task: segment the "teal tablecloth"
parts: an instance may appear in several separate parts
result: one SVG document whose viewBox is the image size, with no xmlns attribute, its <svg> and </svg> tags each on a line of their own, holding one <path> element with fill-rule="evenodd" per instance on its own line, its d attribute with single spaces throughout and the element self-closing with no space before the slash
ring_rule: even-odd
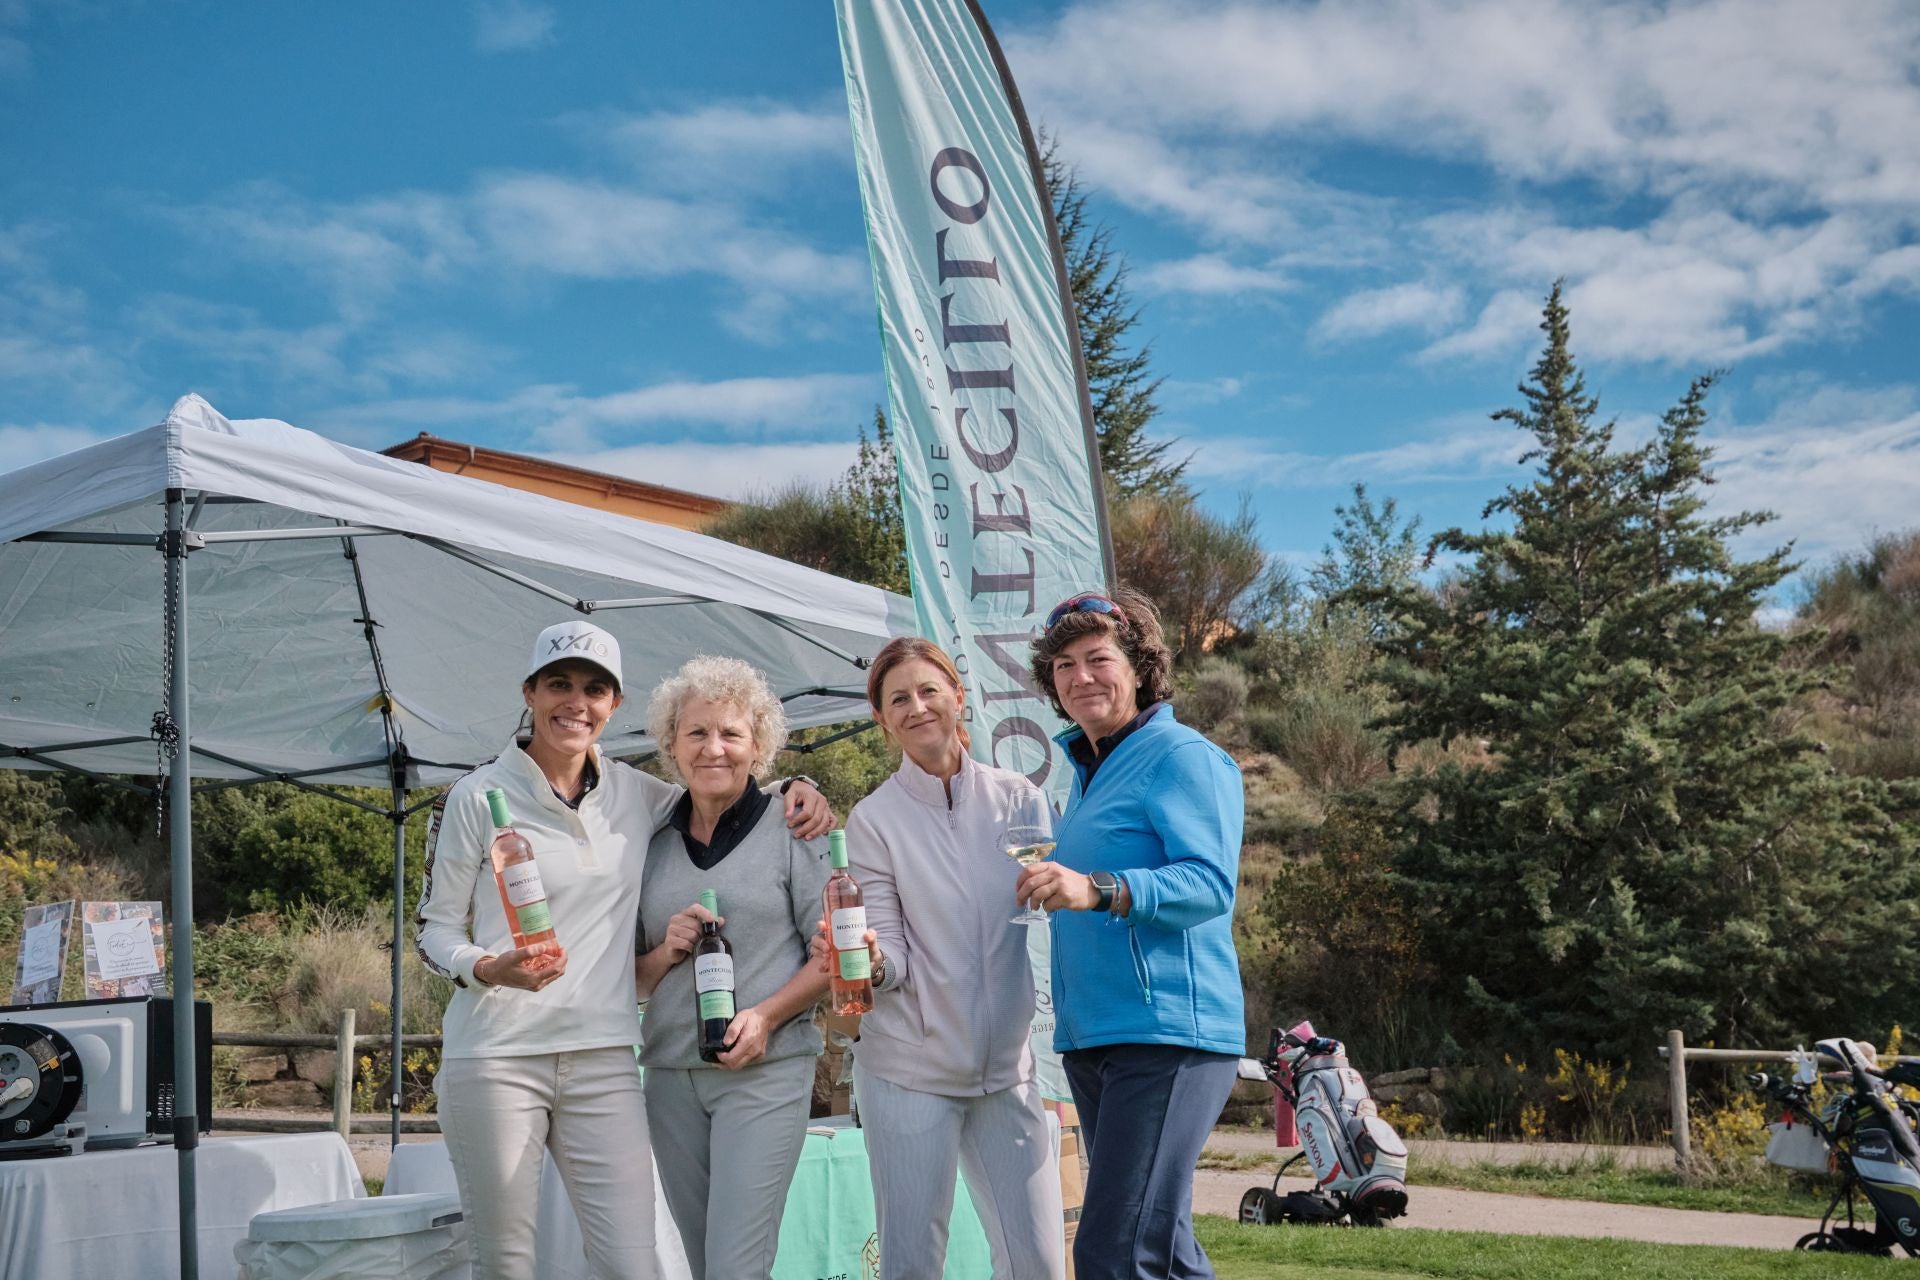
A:
<svg viewBox="0 0 1920 1280">
<path fill-rule="evenodd" d="M 839 1128 L 830 1136 L 809 1132 L 786 1203 L 772 1280 L 860 1280 L 877 1274 L 877 1242 L 871 1184 L 862 1129 Z M 962 1177 L 957 1179 L 944 1276 L 948 1280 L 987 1280 L 991 1275 L 990 1249 Z"/>
</svg>

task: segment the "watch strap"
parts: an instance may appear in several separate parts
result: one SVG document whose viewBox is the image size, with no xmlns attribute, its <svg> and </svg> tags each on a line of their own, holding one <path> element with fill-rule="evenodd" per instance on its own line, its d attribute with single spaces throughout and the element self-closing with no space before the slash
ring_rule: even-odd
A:
<svg viewBox="0 0 1920 1280">
<path fill-rule="evenodd" d="M 1111 872 L 1097 871 L 1089 874 L 1089 879 L 1098 894 L 1096 910 L 1110 912 L 1117 892 L 1117 880 Z"/>
</svg>

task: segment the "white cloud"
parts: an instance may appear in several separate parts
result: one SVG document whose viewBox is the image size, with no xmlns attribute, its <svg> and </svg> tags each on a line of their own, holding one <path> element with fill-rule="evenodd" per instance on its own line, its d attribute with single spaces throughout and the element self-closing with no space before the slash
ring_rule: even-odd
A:
<svg viewBox="0 0 1920 1280">
<path fill-rule="evenodd" d="M 609 147 L 651 186 L 686 191 L 765 191 L 801 180 L 810 171 L 818 171 L 836 183 L 848 182 L 853 158 L 846 107 L 837 101 L 814 110 L 767 99 L 707 103 L 684 111 L 659 111 L 640 114 L 592 114 L 573 121 L 590 141 Z"/>
<path fill-rule="evenodd" d="M 16 394 L 26 388 L 42 388 L 63 395 L 76 386 L 85 387 L 96 402 L 113 402 L 127 390 L 131 380 L 122 359 L 81 337 L 72 340 L 44 337 L 31 333 L 0 331 L 0 381 Z"/>
<path fill-rule="evenodd" d="M 223 252 L 294 267 L 325 285 L 344 309 L 355 316 L 368 314 L 403 286 L 421 281 L 446 280 L 479 261 L 481 246 L 469 224 L 469 214 L 460 199 L 419 192 L 403 192 L 352 202 L 332 204 L 309 201 L 280 185 L 258 183 L 235 190 L 217 201 L 180 208 L 167 214 L 181 231 Z"/>
<path fill-rule="evenodd" d="M 766 497 L 796 483 L 822 487 L 843 475 L 856 459 L 856 446 L 852 441 L 784 444 L 716 444 L 706 441 L 682 441 L 576 453 L 551 453 L 556 461 L 717 497 L 738 500 Z"/>
<path fill-rule="evenodd" d="M 1465 292 L 1457 285 L 1436 286 L 1413 282 L 1377 289 L 1365 290 L 1351 294 L 1326 311 L 1313 326 L 1312 336 L 1322 342 L 1372 337 L 1406 327 L 1431 332 L 1448 327 L 1460 314 L 1464 306 Z"/>
<path fill-rule="evenodd" d="M 1298 175 L 1290 158 L 1270 145 L 1254 146 L 1215 136 L 1159 136 L 1138 127 L 1113 125 L 1118 104 L 1096 114 L 1068 114 L 1050 130 L 1081 181 L 1126 206 L 1142 212 L 1174 219 L 1211 244 L 1261 246 L 1283 255 L 1275 265 L 1339 265 L 1384 248 L 1389 202 L 1335 188 Z"/>
<path fill-rule="evenodd" d="M 1253 437 L 1216 437 L 1198 441 L 1187 473 L 1196 480 L 1217 479 L 1243 485 L 1283 489 L 1344 488 L 1356 480 L 1379 485 L 1449 484 L 1517 474 L 1516 461 L 1529 442 L 1511 426 L 1465 415 L 1426 425 L 1418 438 L 1385 448 L 1339 453 L 1315 453 Z"/>
<path fill-rule="evenodd" d="M 1757 198 L 1895 206 L 1912 204 L 1920 190 L 1909 142 L 1920 130 L 1920 10 L 1896 0 L 1838 0 L 1814 6 L 1792 0 L 1707 0 L 1690 3 L 1592 5 L 1573 0 L 1328 0 L 1284 6 L 1178 0 L 1091 0 L 1071 7 L 1054 23 L 1009 36 L 1009 63 L 1042 113 L 1101 119 L 1123 87 L 1130 117 L 1159 135 L 1224 132 L 1254 138 L 1281 134 L 1427 150 L 1480 162 L 1529 181 L 1591 176 L 1626 189 L 1668 192 L 1704 181 L 1749 188 Z"/>
<path fill-rule="evenodd" d="M 76 426 L 44 423 L 24 424 L 0 423 L 0 474 L 95 443 L 109 435 Z"/>
<path fill-rule="evenodd" d="M 529 3 L 525 0 L 481 0 L 476 9 L 475 46 L 482 53 L 514 52 L 539 48 L 552 42 L 557 15 L 551 6 Z"/>
<path fill-rule="evenodd" d="M 1218 404 L 1239 397 L 1246 388 L 1246 378 L 1228 376 L 1202 380 L 1168 378 L 1161 382 L 1159 398 L 1164 407 L 1172 409 Z"/>
<path fill-rule="evenodd" d="M 639 433 L 703 427 L 737 437 L 802 435 L 828 431 L 850 437 L 884 393 L 877 376 L 818 374 L 789 377 L 751 377 L 710 381 L 676 380 L 599 395 L 583 395 L 570 386 L 546 384 L 529 386 L 498 397 L 411 397 L 340 407 L 314 415 L 311 426 L 363 437 L 412 430 L 450 431 L 457 435 L 483 431 L 496 438 L 522 439 L 544 450 L 580 456 L 622 446 Z"/>
<path fill-rule="evenodd" d="M 1678 206 L 1639 227 L 1570 227 L 1543 213 L 1510 209 L 1429 217 L 1419 228 L 1420 241 L 1439 259 L 1500 285 L 1470 326 L 1445 336 L 1424 350 L 1424 359 L 1507 356 L 1534 341 L 1544 282 L 1565 277 L 1582 351 L 1592 356 L 1679 364 L 1727 362 L 1775 351 L 1814 337 L 1830 338 L 1853 322 L 1864 298 L 1913 278 L 1920 258 L 1897 246 L 1902 230 L 1884 218 L 1851 213 L 1767 225 L 1723 210 Z"/>
<path fill-rule="evenodd" d="M 1706 436 L 1715 453 L 1711 466 L 1717 482 L 1707 493 L 1711 513 L 1727 517 L 1743 510 L 1772 511 L 1780 518 L 1742 536 L 1738 545 L 1744 554 L 1759 554 L 1791 539 L 1800 560 L 1814 564 L 1857 549 L 1876 533 L 1910 529 L 1920 522 L 1914 497 L 1920 490 L 1920 397 L 1911 386 L 1862 390 L 1820 386 L 1784 403 L 1762 422 L 1715 424 Z"/>
<path fill-rule="evenodd" d="M 734 286 L 734 296 L 723 305 L 722 321 L 758 342 L 814 332 L 821 321 L 795 314 L 796 302 L 822 303 L 838 311 L 870 298 L 870 277 L 863 257 L 818 249 L 791 232 L 751 220 L 735 202 L 661 197 L 607 184 L 538 173 L 510 173 L 483 178 L 464 196 L 404 192 L 337 204 L 308 202 L 280 187 L 258 185 L 169 216 L 188 233 L 229 253 L 295 267 L 329 287 L 348 321 L 365 322 L 403 287 L 424 282 L 449 282 L 505 267 L 522 274 L 604 280 L 713 275 Z"/>
<path fill-rule="evenodd" d="M 1243 296 L 1284 292 L 1296 286 L 1284 273 L 1267 269 L 1237 265 L 1219 254 L 1202 254 L 1180 260 L 1151 263 L 1134 274 L 1144 291 L 1170 294 L 1179 293 L 1209 296 Z"/>
<path fill-rule="evenodd" d="M 1484 305 L 1472 326 L 1449 335 L 1427 346 L 1418 357 L 1424 361 L 1438 361 L 1464 357 L 1478 359 L 1507 356 L 1536 339 L 1541 316 L 1542 297 L 1525 291 L 1508 289 L 1497 293 Z M 1588 329 L 1582 312 L 1581 328 L 1582 342 Z"/>
<path fill-rule="evenodd" d="M 1197 287 L 1224 298 L 1285 277 L 1304 291 L 1344 268 L 1419 280 L 1443 306 L 1431 313 L 1411 293 L 1351 296 L 1323 315 L 1314 335 L 1324 341 L 1390 332 L 1407 312 L 1448 316 L 1421 360 L 1508 358 L 1533 342 L 1538 301 L 1550 281 L 1564 277 L 1588 354 L 1655 363 L 1730 362 L 1848 333 L 1864 304 L 1885 292 L 1920 293 L 1920 152 L 1920 8 L 1894 0 L 1711 0 L 1591 5 L 1572 0 L 1314 0 L 1277 6 L 1240 0 L 1085 0 L 1007 37 L 1010 61 L 1034 110 L 1050 121 L 1085 183 L 1125 206 L 1190 229 L 1205 251 L 1183 266 Z M 1396 156 L 1414 157 L 1424 181 L 1374 191 Z M 1368 193 L 1331 186 L 1316 169 L 1357 154 L 1366 165 L 1341 171 L 1342 181 L 1370 183 Z M 1477 208 L 1463 181 L 1492 192 L 1506 207 Z M 1178 289 L 1179 271 L 1140 278 Z M 1424 179 L 1436 161 L 1450 166 L 1437 184 Z"/>
</svg>

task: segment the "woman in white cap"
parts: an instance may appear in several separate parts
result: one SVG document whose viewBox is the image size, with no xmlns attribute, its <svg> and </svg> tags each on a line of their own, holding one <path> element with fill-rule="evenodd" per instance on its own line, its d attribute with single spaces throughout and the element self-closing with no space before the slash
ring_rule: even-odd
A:
<svg viewBox="0 0 1920 1280">
<path fill-rule="evenodd" d="M 655 1274 L 652 1167 L 646 1113 L 632 1048 L 639 1041 L 634 966 L 638 901 L 648 842 L 673 811 L 682 789 L 603 756 L 596 742 L 622 699 L 619 642 L 603 629 L 581 619 L 549 627 L 537 639 L 522 686 L 528 732 L 447 790 L 435 805 L 416 922 L 422 960 L 457 987 L 444 1019 L 442 1065 L 435 1082 L 440 1120 L 472 1234 L 475 1276 L 481 1280 L 533 1280 L 542 1148 L 551 1152 L 569 1194 L 594 1278 Z M 495 827 L 486 793 L 501 790 L 515 830 L 531 844 L 556 940 L 516 947 L 488 858 Z M 805 837 L 832 826 L 831 810 L 810 784 L 786 789 L 788 824 Z"/>
</svg>

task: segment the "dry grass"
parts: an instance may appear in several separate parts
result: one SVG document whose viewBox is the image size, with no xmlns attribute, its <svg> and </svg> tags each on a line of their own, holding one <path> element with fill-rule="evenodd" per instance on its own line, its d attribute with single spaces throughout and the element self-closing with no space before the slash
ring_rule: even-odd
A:
<svg viewBox="0 0 1920 1280">
<path fill-rule="evenodd" d="M 292 957 L 281 999 L 281 1024 L 288 1031 L 323 1032 L 334 1030 L 340 1010 L 353 1007 L 360 1028 L 384 1027 L 391 1018 L 391 919 L 378 909 L 356 914 L 322 910 L 309 917 L 304 929 L 292 935 Z M 408 943 L 402 953 L 403 1030 L 418 1034 L 437 1033 L 451 991 L 448 984 L 429 975 Z"/>
</svg>

